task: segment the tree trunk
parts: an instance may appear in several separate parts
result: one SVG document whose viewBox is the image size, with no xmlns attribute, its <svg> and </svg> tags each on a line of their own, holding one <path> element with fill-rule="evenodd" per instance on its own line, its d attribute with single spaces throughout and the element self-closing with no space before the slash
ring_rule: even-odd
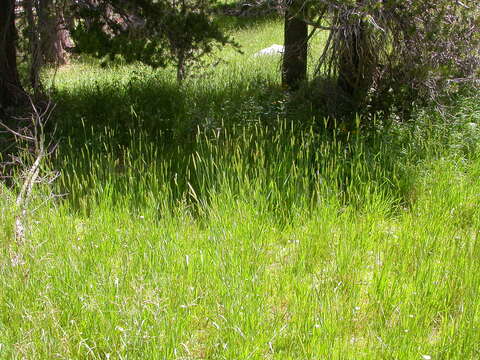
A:
<svg viewBox="0 0 480 360">
<path fill-rule="evenodd" d="M 5 109 L 6 107 L 18 105 L 22 101 L 26 100 L 26 95 L 21 85 L 18 75 L 16 53 L 16 39 L 17 35 L 15 25 L 15 0 L 1 0 L 0 3 L 0 109 Z"/>
<path fill-rule="evenodd" d="M 348 25 L 344 31 L 343 38 L 344 45 L 339 56 L 339 62 L 338 85 L 350 99 L 353 106 L 352 110 L 356 111 L 358 107 L 362 105 L 367 95 L 369 89 L 372 83 L 372 67 L 375 66 L 375 58 L 372 53 L 373 49 L 369 46 L 367 29 L 364 20 L 359 19 L 353 22 L 349 19 L 345 19 L 344 23 Z M 356 0 L 356 5 L 361 6 L 363 0 Z"/>
<path fill-rule="evenodd" d="M 68 62 L 68 55 L 65 49 L 69 45 L 70 41 L 68 32 L 65 28 L 65 23 L 63 11 L 61 8 L 56 8 L 52 0 L 38 0 L 38 10 L 37 8 L 39 22 L 42 56 L 44 62 L 48 64 L 63 65 Z"/>
<path fill-rule="evenodd" d="M 350 25 L 346 33 L 344 41 L 344 47 L 339 57 L 339 63 L 338 86 L 350 97 L 355 97 L 357 91 L 361 86 L 362 70 L 360 65 L 361 63 L 361 51 L 363 37 L 362 30 L 363 25 L 360 23 L 358 24 Z"/>
<path fill-rule="evenodd" d="M 300 83 L 307 79 L 307 53 L 308 27 L 301 15 L 303 12 L 304 1 L 298 0 L 288 0 L 285 14 L 284 33 L 284 49 L 282 69 L 282 84 L 291 89 L 297 89 Z"/>
<path fill-rule="evenodd" d="M 65 65 L 69 63 L 69 55 L 67 49 L 73 46 L 69 31 L 66 28 L 65 20 L 61 17 L 62 23 L 61 28 L 57 29 L 55 47 L 56 59 L 57 65 Z"/>
<path fill-rule="evenodd" d="M 34 15 L 34 6 L 32 0 L 24 0 L 23 4 L 26 15 L 28 28 L 27 32 L 30 49 L 31 62 L 30 65 L 30 82 L 34 92 L 35 93 L 40 90 L 41 86 L 40 77 L 40 71 L 42 64 L 42 55 L 40 45 L 40 40 L 38 30 L 37 22 Z"/>
<path fill-rule="evenodd" d="M 184 50 L 180 49 L 177 53 L 177 82 L 180 83 L 185 79 L 186 75 L 185 55 Z"/>
</svg>

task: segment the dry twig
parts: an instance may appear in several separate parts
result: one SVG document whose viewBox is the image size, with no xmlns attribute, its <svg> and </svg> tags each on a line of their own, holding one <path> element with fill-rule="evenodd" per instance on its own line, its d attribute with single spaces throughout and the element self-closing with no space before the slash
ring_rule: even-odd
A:
<svg viewBox="0 0 480 360">
<path fill-rule="evenodd" d="M 13 129 L 0 121 L 0 125 L 9 133 L 13 136 L 19 150 L 22 151 L 19 146 L 20 142 L 27 142 L 27 147 L 22 150 L 32 156 L 34 160 L 30 166 L 23 161 L 24 156 L 16 156 L 11 154 L 12 161 L 7 163 L 3 163 L 2 166 L 15 165 L 20 167 L 24 170 L 21 179 L 21 186 L 15 201 L 17 216 L 16 214 L 14 225 L 14 235 L 16 242 L 23 243 L 26 238 L 26 223 L 28 212 L 28 206 L 31 199 L 34 186 L 38 183 L 45 183 L 50 184 L 58 177 L 58 173 L 45 174 L 41 176 L 42 166 L 46 157 L 52 153 L 46 150 L 51 146 L 46 144 L 45 133 L 45 125 L 51 116 L 54 106 L 50 101 L 42 111 L 38 108 L 30 98 L 31 113 L 29 119 L 15 119 L 19 122 L 29 120 L 29 125 L 19 129 Z"/>
</svg>

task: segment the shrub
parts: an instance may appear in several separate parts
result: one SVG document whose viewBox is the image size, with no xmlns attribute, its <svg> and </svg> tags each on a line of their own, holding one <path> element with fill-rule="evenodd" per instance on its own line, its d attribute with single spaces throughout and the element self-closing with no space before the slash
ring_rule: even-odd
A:
<svg viewBox="0 0 480 360">
<path fill-rule="evenodd" d="M 328 0 L 322 0 L 308 3 L 310 14 L 309 22 L 318 28 L 329 30 L 327 42 L 318 64 L 317 73 L 338 79 L 338 85 L 345 93 L 350 100 L 353 110 L 357 112 L 364 108 L 370 113 L 378 111 L 390 112 L 394 110 L 408 115 L 415 105 L 424 105 L 428 103 L 440 103 L 454 91 L 466 84 L 475 84 L 479 75 L 480 55 L 480 9 L 477 1 L 425 0 L 407 0 L 403 1 L 385 0 L 352 0 L 348 1 Z"/>
</svg>

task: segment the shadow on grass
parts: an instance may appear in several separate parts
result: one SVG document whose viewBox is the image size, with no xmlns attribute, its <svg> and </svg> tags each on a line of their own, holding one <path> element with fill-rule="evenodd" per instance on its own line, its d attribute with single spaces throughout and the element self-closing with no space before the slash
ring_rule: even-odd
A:
<svg viewBox="0 0 480 360">
<path fill-rule="evenodd" d="M 285 116 L 287 97 L 279 86 L 260 79 L 253 78 L 240 83 L 226 82 L 220 86 L 211 86 L 208 81 L 180 85 L 163 77 L 151 76 L 144 77 L 133 74 L 126 82 L 114 81 L 100 83 L 95 80 L 77 87 L 55 91 L 55 99 L 58 104 L 56 125 L 58 134 L 62 137 L 70 137 L 74 139 L 86 129 L 101 131 L 108 128 L 117 134 L 117 140 L 121 143 L 129 140 L 131 129 L 142 130 L 154 140 L 161 142 L 188 142 L 198 129 L 208 130 L 253 122 L 267 122 L 275 120 L 280 116 Z"/>
<path fill-rule="evenodd" d="M 214 85 L 207 81 L 178 84 L 163 77 L 133 74 L 131 78 L 101 83 L 95 80 L 80 86 L 57 91 L 55 97 L 57 104 L 57 136 L 68 140 L 70 151 L 65 158 L 58 159 L 58 163 L 66 173 L 80 177 L 85 180 L 64 180 L 61 192 L 77 189 L 71 199 L 74 208 L 82 208 L 82 198 L 90 197 L 92 189 L 98 189 L 98 184 L 112 183 L 119 199 L 128 194 L 140 208 L 145 200 L 145 190 L 163 178 L 170 192 L 167 197 L 174 203 L 180 200 L 205 205 L 225 177 L 233 184 L 239 179 L 263 177 L 271 209 L 277 209 L 287 218 L 299 200 L 311 199 L 319 184 L 324 181 L 332 185 L 343 201 L 361 204 L 369 189 L 379 189 L 400 202 L 408 205 L 415 180 L 409 162 L 409 155 L 403 151 L 408 136 L 400 131 L 385 129 L 380 126 L 368 132 L 358 129 L 350 130 L 333 126 L 325 118 L 325 101 L 316 97 L 321 95 L 307 86 L 302 93 L 288 94 L 277 84 L 257 78 L 227 81 Z M 202 154 L 202 159 L 213 159 L 202 168 L 194 160 L 195 154 Z M 291 171 L 297 171 L 305 177 L 292 178 Z M 223 138 L 219 134 L 229 133 L 234 134 L 232 138 Z M 74 149 L 88 149 L 87 155 L 82 154 Z M 152 193 L 164 194 L 163 190 L 153 188 Z M 205 141 L 198 138 L 199 133 L 206 137 Z M 297 165 L 300 170 L 291 170 Z"/>
</svg>

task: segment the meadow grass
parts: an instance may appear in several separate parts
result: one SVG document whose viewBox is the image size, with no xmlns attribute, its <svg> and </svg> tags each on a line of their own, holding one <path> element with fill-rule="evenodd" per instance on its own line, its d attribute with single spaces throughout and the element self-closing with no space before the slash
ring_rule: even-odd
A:
<svg viewBox="0 0 480 360">
<path fill-rule="evenodd" d="M 32 202 L 27 241 L 21 245 L 12 240 L 15 189 L 0 188 L 0 359 L 476 359 L 480 356 L 479 260 L 480 198 L 480 166 L 479 147 L 480 103 L 475 93 L 463 95 L 445 118 L 431 111 L 417 114 L 416 121 L 388 124 L 380 119 L 373 130 L 347 132 L 340 128 L 332 129 L 308 110 L 289 112 L 289 97 L 278 84 L 278 62 L 249 56 L 263 47 L 280 42 L 281 22 L 274 20 L 235 29 L 238 41 L 244 45 L 244 56 L 226 49 L 227 62 L 178 87 L 172 70 L 153 71 L 138 65 L 105 67 L 85 62 L 60 69 L 55 78 L 59 148 L 48 165 L 62 172 L 53 190 L 66 196 L 42 203 L 51 188 L 38 187 Z"/>
</svg>

